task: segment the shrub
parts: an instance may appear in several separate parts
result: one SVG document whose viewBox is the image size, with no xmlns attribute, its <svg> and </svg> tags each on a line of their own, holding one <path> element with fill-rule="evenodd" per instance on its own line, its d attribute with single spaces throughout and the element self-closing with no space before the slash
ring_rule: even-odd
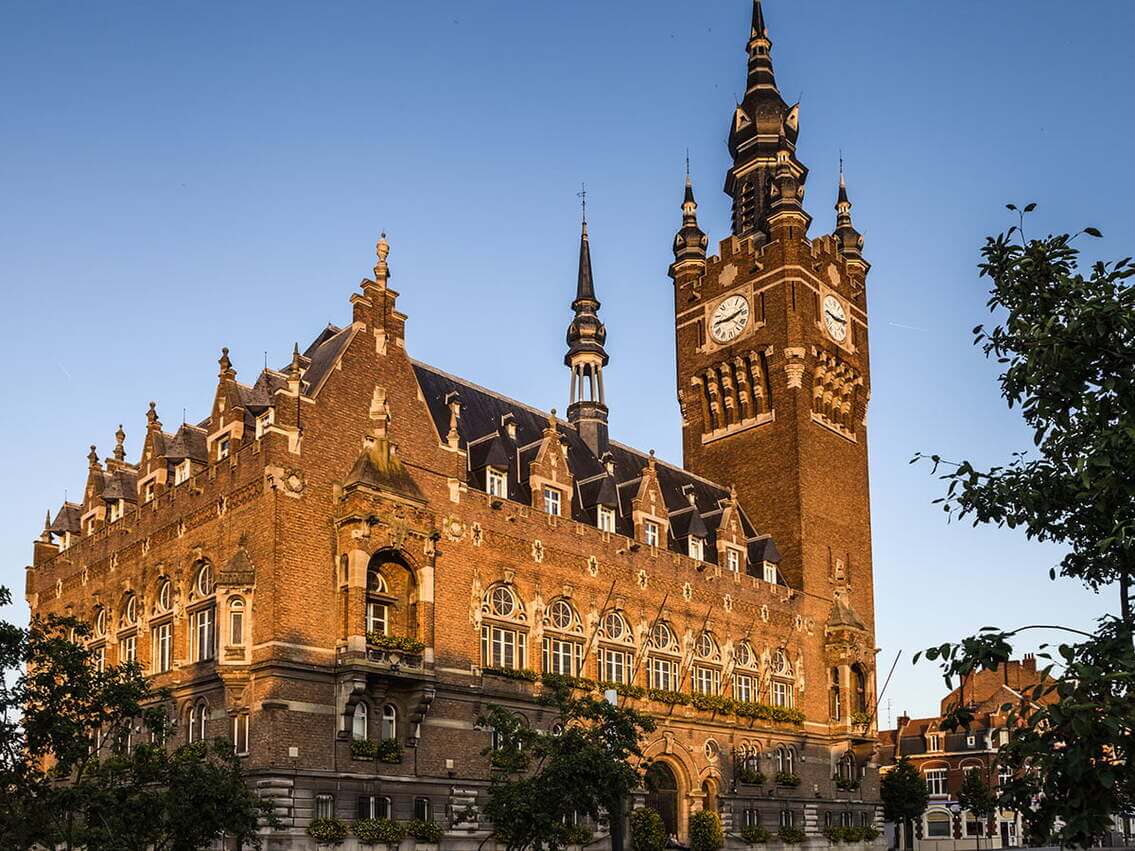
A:
<svg viewBox="0 0 1135 851">
<path fill-rule="evenodd" d="M 732 699 L 719 695 L 714 695 L 697 693 L 692 695 L 691 702 L 695 708 L 704 711 L 711 711 L 726 714 L 733 714 L 737 702 Z"/>
<path fill-rule="evenodd" d="M 318 843 L 328 845 L 339 845 L 348 837 L 348 826 L 341 820 L 334 818 L 316 818 L 307 827 L 307 834 Z"/>
<path fill-rule="evenodd" d="M 861 828 L 862 834 L 862 839 L 865 841 L 872 842 L 878 838 L 880 834 L 879 830 L 872 826 L 868 826 Z"/>
<path fill-rule="evenodd" d="M 836 788 L 845 791 L 853 791 L 860 788 L 860 781 L 856 779 L 835 777 L 834 779 Z"/>
<path fill-rule="evenodd" d="M 406 823 L 406 830 L 408 834 L 418 841 L 423 843 L 436 844 L 440 843 L 444 833 L 442 826 L 438 823 L 432 820 L 415 819 Z"/>
<path fill-rule="evenodd" d="M 350 744 L 350 748 L 352 757 L 360 759 L 375 759 L 379 754 L 379 743 L 368 739 L 353 739 Z"/>
<path fill-rule="evenodd" d="M 707 810 L 701 810 L 690 817 L 689 826 L 689 838 L 691 851 L 718 851 L 724 847 L 724 834 L 720 818 L 715 811 Z"/>
<path fill-rule="evenodd" d="M 566 832 L 566 838 L 569 845 L 582 847 L 588 845 L 593 841 L 594 835 L 591 829 L 585 825 L 571 825 Z"/>
<path fill-rule="evenodd" d="M 740 835 L 742 839 L 746 844 L 750 845 L 767 843 L 771 837 L 769 831 L 761 826 L 757 825 L 742 828 Z"/>
<path fill-rule="evenodd" d="M 854 843 L 862 841 L 865 837 L 865 828 L 850 826 L 843 827 L 839 826 L 824 827 L 823 834 L 831 843 Z"/>
<path fill-rule="evenodd" d="M 402 762 L 403 752 L 402 744 L 395 739 L 384 739 L 376 746 L 376 755 L 381 762 L 391 764 L 396 764 Z"/>
<path fill-rule="evenodd" d="M 605 681 L 598 684 L 599 690 L 604 691 L 610 689 L 614 689 L 619 696 L 635 699 L 640 699 L 646 696 L 646 690 L 644 687 L 635 685 Z"/>
<path fill-rule="evenodd" d="M 535 683 L 539 678 L 539 674 L 535 671 L 527 669 L 516 669 L 489 667 L 483 669 L 483 674 L 501 678 Z"/>
<path fill-rule="evenodd" d="M 867 728 L 871 725 L 872 719 L 872 715 L 867 712 L 858 711 L 852 713 L 850 717 L 851 724 L 856 727 Z"/>
<path fill-rule="evenodd" d="M 419 640 L 405 636 L 387 635 L 373 631 L 367 633 L 367 642 L 372 646 L 383 649 L 399 651 L 408 654 L 415 655 L 421 653 L 425 647 L 424 643 Z"/>
<path fill-rule="evenodd" d="M 390 846 L 397 846 L 406 835 L 406 829 L 401 823 L 384 818 L 378 819 L 365 819 L 354 822 L 352 829 L 354 834 L 362 844 L 367 845 L 384 844 Z"/>
<path fill-rule="evenodd" d="M 575 689 L 587 692 L 593 691 L 596 687 L 596 683 L 588 678 L 550 673 L 543 673 L 540 680 L 543 685 L 553 689 L 565 691 Z"/>
<path fill-rule="evenodd" d="M 785 826 L 780 828 L 777 834 L 781 841 L 787 844 L 797 844 L 802 843 L 805 839 L 805 834 L 803 829 L 795 827 L 789 827 Z"/>
<path fill-rule="evenodd" d="M 660 814 L 654 809 L 647 807 L 641 807 L 635 809 L 630 815 L 631 844 L 634 851 L 662 851 L 667 838 L 664 823 Z"/>
<path fill-rule="evenodd" d="M 793 773 L 782 771 L 778 771 L 775 776 L 776 785 L 795 788 L 801 784 L 801 778 L 797 775 Z"/>
<path fill-rule="evenodd" d="M 739 770 L 738 775 L 738 779 L 742 784 L 751 785 L 761 785 L 765 783 L 766 779 L 765 774 L 749 765 L 743 765 Z"/>
<path fill-rule="evenodd" d="M 647 694 L 650 699 L 659 702 L 671 705 L 689 705 L 691 702 L 691 696 L 682 692 L 670 691 L 652 688 L 648 690 Z"/>
</svg>

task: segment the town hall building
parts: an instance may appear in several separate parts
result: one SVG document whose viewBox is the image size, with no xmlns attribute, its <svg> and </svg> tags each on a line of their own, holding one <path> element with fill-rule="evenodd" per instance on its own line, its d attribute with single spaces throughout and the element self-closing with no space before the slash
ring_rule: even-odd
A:
<svg viewBox="0 0 1135 851">
<path fill-rule="evenodd" d="M 745 826 L 794 827 L 816 836 L 827 826 L 879 826 L 874 621 L 866 423 L 870 386 L 865 260 L 842 175 L 831 232 L 815 233 L 803 202 L 808 170 L 798 158 L 799 106 L 786 104 L 776 84 L 762 3 L 755 1 L 747 47 L 747 87 L 729 122 L 731 229 L 711 255 L 688 177 L 672 253 L 674 324 L 676 375 L 684 454 L 679 465 L 623 444 L 608 432 L 607 338 L 585 222 L 567 342 L 564 412 L 543 411 L 413 358 L 415 339 L 397 305 L 386 237 L 342 324 L 322 329 L 283 366 L 243 378 L 224 350 L 208 417 L 170 429 L 151 402 L 137 451 L 128 452 L 122 427 L 107 458 L 91 447 L 82 497 L 50 513 L 27 570 L 26 595 L 34 615 L 69 613 L 90 623 L 97 664 L 137 661 L 171 695 L 177 742 L 229 738 L 258 793 L 272 802 L 283 824 L 269 848 L 313 849 L 305 828 L 314 818 L 423 818 L 443 825 L 443 848 L 474 848 L 489 832 L 479 813 L 488 785 L 490 735 L 475 720 L 491 703 L 511 707 L 539 727 L 552 723 L 535 701 L 549 677 L 573 677 L 580 688 L 610 689 L 658 722 L 643 748 L 653 767 L 637 802 L 658 808 L 670 833 L 685 841 L 690 813 L 715 808 L 733 837 Z"/>
</svg>

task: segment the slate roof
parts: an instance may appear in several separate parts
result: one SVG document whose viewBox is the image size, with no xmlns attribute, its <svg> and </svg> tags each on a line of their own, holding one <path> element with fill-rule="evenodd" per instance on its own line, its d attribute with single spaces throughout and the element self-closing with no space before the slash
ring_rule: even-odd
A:
<svg viewBox="0 0 1135 851">
<path fill-rule="evenodd" d="M 449 434 L 451 394 L 457 393 L 462 408 L 458 423 L 459 445 L 467 451 L 469 485 L 485 491 L 486 466 L 508 467 L 508 498 L 529 505 L 533 500 L 528 486 L 529 468 L 539 450 L 549 418 L 549 414 L 424 364 L 413 360 L 413 367 L 439 436 Z M 595 525 L 599 503 L 616 507 L 616 533 L 633 537 L 632 502 L 637 493 L 649 455 L 613 441 L 606 459 L 597 458 L 570 423 L 557 422 L 557 429 L 567 448 L 567 462 L 575 480 L 570 509 L 571 519 Z M 656 459 L 656 476 L 671 521 L 667 545 L 672 552 L 686 554 L 689 533 L 705 537 L 705 560 L 717 563 L 716 533 L 730 495 L 729 489 Z M 748 518 L 740 511 L 744 536 L 747 540 L 750 569 L 759 569 L 763 561 L 779 562 L 780 554 L 770 537 L 761 535 Z M 508 424 L 515 426 L 515 436 L 509 435 Z"/>
<path fill-rule="evenodd" d="M 50 533 L 61 535 L 68 532 L 75 534 L 81 532 L 81 506 L 70 502 L 65 502 L 58 512 L 49 528 Z"/>
</svg>

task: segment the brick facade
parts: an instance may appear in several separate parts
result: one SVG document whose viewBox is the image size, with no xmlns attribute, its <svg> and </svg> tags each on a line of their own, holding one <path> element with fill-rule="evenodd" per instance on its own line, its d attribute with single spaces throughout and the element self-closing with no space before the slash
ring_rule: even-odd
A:
<svg viewBox="0 0 1135 851">
<path fill-rule="evenodd" d="M 531 699 L 543 687 L 518 673 L 559 668 L 599 681 L 627 662 L 622 700 L 653 713 L 660 723 L 645 752 L 673 774 L 673 830 L 683 838 L 689 811 L 716 806 L 731 831 L 758 820 L 773 831 L 786 820 L 815 834 L 828 822 L 877 823 L 878 788 L 874 728 L 874 631 L 865 424 L 869 386 L 864 263 L 848 216 L 835 234 L 809 239 L 803 208 L 786 206 L 790 179 L 804 180 L 783 158 L 745 163 L 739 154 L 737 180 L 757 169 L 776 197 L 754 232 L 730 235 L 708 259 L 689 188 L 674 263 L 678 388 L 683 411 L 684 469 L 608 440 L 600 368 L 607 363 L 588 257 L 577 300 L 576 343 L 568 361 L 582 381 L 598 379 L 598 398 L 573 397 L 567 422 L 412 360 L 382 238 L 374 271 L 351 298 L 351 324 L 327 329 L 288 365 L 243 384 L 225 352 L 210 417 L 167 434 L 153 405 L 137 462 L 126 461 L 124 434 L 105 462 L 92 449 L 83 503 L 65 505 L 37 541 L 25 588 L 33 613 L 66 612 L 106 626 L 94 640 L 113 664 L 133 650 L 156 684 L 171 688 L 179 738 L 248 735 L 246 769 L 287 825 L 271 848 L 313 848 L 303 830 L 318 811 L 352 820 L 368 795 L 386 800 L 395 819 L 424 814 L 446 825 L 448 847 L 473 847 L 486 835 L 472 808 L 488 786 L 487 735 L 473 720 L 490 702 L 515 707 L 537 726 L 551 723 Z M 713 341 L 713 311 L 730 294 L 744 298 L 751 319 L 727 346 Z M 826 331 L 823 308 L 829 295 L 843 308 L 851 332 Z M 768 48 L 758 2 L 749 57 Z M 164 672 L 159 649 L 168 623 L 172 662 Z M 786 108 L 779 120 L 795 140 L 794 112 Z M 672 646 L 651 633 L 660 623 L 668 626 Z M 550 490 L 559 496 L 560 514 L 546 512 Z"/>
</svg>

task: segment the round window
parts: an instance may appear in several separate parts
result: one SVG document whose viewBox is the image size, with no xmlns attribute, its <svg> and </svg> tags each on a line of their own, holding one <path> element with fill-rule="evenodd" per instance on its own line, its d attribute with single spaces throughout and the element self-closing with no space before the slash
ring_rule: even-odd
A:
<svg viewBox="0 0 1135 851">
<path fill-rule="evenodd" d="M 623 638 L 626 632 L 626 625 L 622 616 L 617 612 L 609 612 L 604 619 L 604 632 L 607 638 L 614 640 L 619 640 Z"/>
<path fill-rule="evenodd" d="M 492 591 L 490 603 L 492 613 L 499 617 L 509 617 L 514 614 L 516 607 L 516 602 L 514 594 L 508 587 L 503 586 L 499 586 Z"/>
<path fill-rule="evenodd" d="M 699 638 L 697 648 L 698 655 L 703 658 L 708 658 L 714 656 L 716 648 L 713 638 L 707 633 L 703 632 Z"/>
<path fill-rule="evenodd" d="M 127 625 L 134 624 L 137 617 L 137 598 L 132 594 L 128 598 L 124 608 L 124 619 Z"/>
<path fill-rule="evenodd" d="M 172 597 L 172 584 L 168 579 L 164 579 L 161 583 L 158 594 L 158 608 L 164 611 L 171 607 Z"/>
<path fill-rule="evenodd" d="M 197 576 L 196 589 L 201 596 L 206 596 L 212 593 L 214 589 L 213 580 L 213 575 L 211 567 L 207 562 L 201 566 Z"/>
<path fill-rule="evenodd" d="M 569 603 L 564 600 L 556 600 L 551 606 L 549 619 L 552 626 L 557 629 L 562 630 L 568 630 L 573 626 L 574 618 L 574 613 Z"/>
</svg>

